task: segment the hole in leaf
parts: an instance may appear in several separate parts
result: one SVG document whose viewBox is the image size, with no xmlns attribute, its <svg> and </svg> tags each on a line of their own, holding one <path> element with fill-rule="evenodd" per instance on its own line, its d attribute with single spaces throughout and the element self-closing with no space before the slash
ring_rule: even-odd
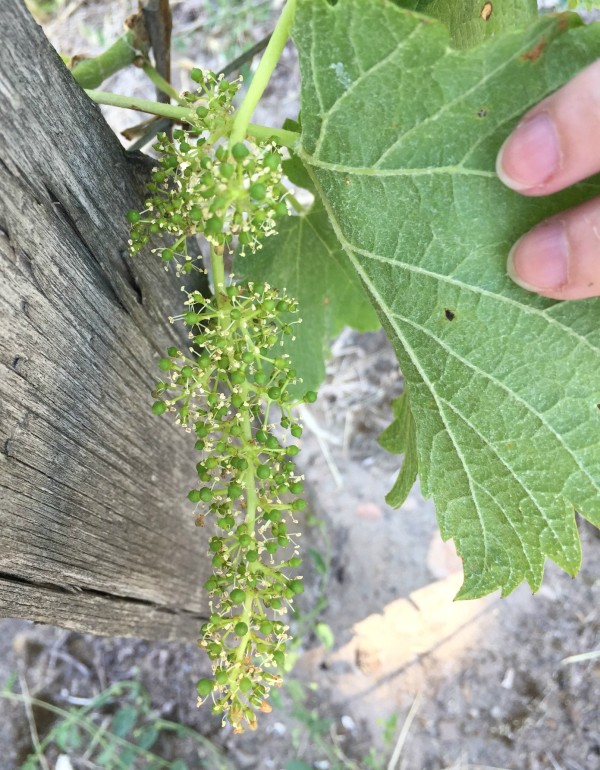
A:
<svg viewBox="0 0 600 770">
<path fill-rule="evenodd" d="M 480 15 L 483 20 L 487 22 L 490 18 L 492 14 L 493 10 L 493 4 L 490 2 L 485 2 L 481 10 Z"/>
<path fill-rule="evenodd" d="M 455 316 L 455 313 L 451 310 L 447 308 L 446 308 L 444 312 L 447 320 L 450 321 L 454 320 Z"/>
</svg>

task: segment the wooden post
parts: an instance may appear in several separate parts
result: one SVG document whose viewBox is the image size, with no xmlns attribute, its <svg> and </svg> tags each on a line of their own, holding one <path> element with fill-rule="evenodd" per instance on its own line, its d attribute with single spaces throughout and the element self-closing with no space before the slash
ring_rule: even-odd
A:
<svg viewBox="0 0 600 770">
<path fill-rule="evenodd" d="M 207 608 L 202 586 L 208 574 L 207 533 L 196 529 L 186 493 L 193 485 L 193 440 L 169 418 L 151 415 L 151 386 L 159 374 L 156 361 L 170 343 L 181 342 L 177 326 L 170 327 L 165 319 L 181 311 L 182 296 L 175 277 L 164 272 L 157 258 L 148 253 L 132 258 L 128 255 L 126 211 L 141 204 L 148 165 L 141 156 L 127 156 L 96 107 L 81 90 L 20 0 L 1 0 L 0 15 L 3 43 L 0 53 L 0 489 L 0 616 L 26 618 L 99 634 L 194 640 Z"/>
</svg>

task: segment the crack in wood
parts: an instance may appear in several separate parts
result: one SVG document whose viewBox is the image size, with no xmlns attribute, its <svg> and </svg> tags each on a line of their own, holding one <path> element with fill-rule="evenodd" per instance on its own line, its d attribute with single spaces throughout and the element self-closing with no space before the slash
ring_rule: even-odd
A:
<svg viewBox="0 0 600 770">
<path fill-rule="evenodd" d="M 149 607 L 158 612 L 179 616 L 187 616 L 202 622 L 206 620 L 208 616 L 183 608 L 175 608 L 155 603 L 136 597 L 116 594 L 109 592 L 76 585 L 50 583 L 46 582 L 39 582 L 14 574 L 0 571 L 0 580 L 8 581 L 14 584 L 47 589 L 59 594 L 85 594 L 114 602 L 125 602 L 143 607 Z"/>
</svg>

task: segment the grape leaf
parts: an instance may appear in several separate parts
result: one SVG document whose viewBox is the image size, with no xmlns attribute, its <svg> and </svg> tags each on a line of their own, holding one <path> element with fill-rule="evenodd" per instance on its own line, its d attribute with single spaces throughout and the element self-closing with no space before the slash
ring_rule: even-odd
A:
<svg viewBox="0 0 600 770">
<path fill-rule="evenodd" d="M 538 13 L 536 0 L 495 0 L 491 2 L 483 0 L 414 0 L 395 0 L 396 4 L 440 20 L 448 26 L 453 45 L 458 48 L 465 48 L 473 46 L 491 36 L 507 30 L 522 27 L 528 22 L 536 18 Z"/>
<path fill-rule="evenodd" d="M 463 52 L 451 49 L 445 26 L 384 1 L 340 0 L 333 6 L 323 0 L 299 0 L 294 36 L 301 64 L 302 159 L 313 177 L 339 239 L 368 290 L 397 353 L 407 384 L 416 425 L 419 473 L 423 493 L 434 498 L 442 538 L 453 538 L 464 563 L 464 582 L 458 598 L 475 598 L 500 588 L 504 596 L 525 579 L 535 591 L 541 583 L 546 556 L 574 575 L 582 558 L 573 507 L 598 527 L 600 522 L 600 298 L 571 303 L 548 300 L 521 290 L 506 276 L 506 255 L 517 238 L 542 219 L 600 192 L 598 177 L 544 199 L 521 197 L 500 184 L 494 170 L 498 148 L 524 112 L 593 60 L 600 47 L 599 25 L 583 26 L 575 14 L 544 17 L 523 32 L 505 33 Z"/>
<path fill-rule="evenodd" d="M 418 471 L 418 464 L 416 440 L 416 429 L 410 406 L 408 391 L 405 391 L 402 395 L 392 401 L 392 408 L 395 419 L 379 437 L 378 441 L 386 451 L 396 454 L 404 454 L 404 459 L 396 481 L 392 489 L 386 496 L 386 502 L 393 507 L 398 508 L 404 503 L 416 479 Z"/>
<path fill-rule="evenodd" d="M 374 331 L 380 327 L 379 319 L 348 257 L 340 246 L 321 201 L 317 196 L 309 212 L 303 215 L 289 217 L 280 224 L 278 234 L 266 239 L 262 248 L 254 254 L 236 259 L 236 271 L 242 278 L 269 283 L 285 290 L 298 301 L 301 323 L 293 327 L 293 337 L 285 338 L 284 351 L 288 354 L 302 382 L 288 388 L 291 394 L 300 396 L 308 390 L 317 390 L 325 376 L 325 361 L 330 356 L 329 344 L 347 325 L 361 332 Z M 295 158 L 284 164 L 285 173 L 295 184 L 314 190 L 312 183 L 301 163 Z"/>
</svg>

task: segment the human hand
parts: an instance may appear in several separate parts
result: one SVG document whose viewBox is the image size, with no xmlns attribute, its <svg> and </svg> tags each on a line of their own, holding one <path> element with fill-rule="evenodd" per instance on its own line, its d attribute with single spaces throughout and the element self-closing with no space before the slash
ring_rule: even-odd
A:
<svg viewBox="0 0 600 770">
<path fill-rule="evenodd" d="M 554 193 L 600 171 L 600 59 L 580 73 L 567 84 L 533 108 L 524 118 L 502 146 L 497 159 L 497 174 L 506 185 L 524 195 L 539 196 Z M 600 197 L 556 215 L 536 226 L 516 243 L 509 255 L 507 269 L 510 276 L 522 287 L 548 297 L 559 299 L 580 299 L 600 295 Z"/>
</svg>

